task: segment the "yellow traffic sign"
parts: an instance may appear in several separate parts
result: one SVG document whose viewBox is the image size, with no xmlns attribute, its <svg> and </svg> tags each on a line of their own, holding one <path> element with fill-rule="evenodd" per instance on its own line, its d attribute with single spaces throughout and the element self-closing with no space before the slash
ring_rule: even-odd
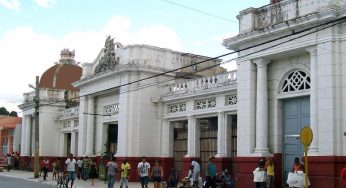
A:
<svg viewBox="0 0 346 188">
<path fill-rule="evenodd" d="M 302 128 L 300 132 L 300 142 L 305 146 L 309 146 L 311 144 L 313 137 L 313 133 L 310 127 L 306 126 L 307 127 Z"/>
</svg>

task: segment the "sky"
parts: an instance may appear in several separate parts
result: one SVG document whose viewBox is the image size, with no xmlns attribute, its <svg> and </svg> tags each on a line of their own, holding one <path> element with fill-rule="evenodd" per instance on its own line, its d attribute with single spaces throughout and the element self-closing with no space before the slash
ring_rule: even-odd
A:
<svg viewBox="0 0 346 188">
<path fill-rule="evenodd" d="M 40 76 L 60 59 L 60 52 L 64 47 L 76 52 L 75 60 L 82 63 L 94 61 L 105 41 L 108 35 L 124 45 L 137 44 L 146 44 L 188 53 L 193 53 L 213 57 L 231 52 L 221 45 L 223 39 L 237 35 L 239 27 L 236 17 L 240 11 L 250 7 L 260 7 L 268 4 L 270 0 L 219 0 L 215 1 L 207 0 L 104 0 L 98 1 L 92 0 L 0 0 L 0 107 L 4 106 L 10 111 L 16 111 L 21 115 L 21 111 L 17 106 L 23 102 L 23 93 L 31 91 L 27 84 L 34 84 L 36 76 Z M 225 66 L 229 69 L 236 69 L 234 63 Z"/>
</svg>

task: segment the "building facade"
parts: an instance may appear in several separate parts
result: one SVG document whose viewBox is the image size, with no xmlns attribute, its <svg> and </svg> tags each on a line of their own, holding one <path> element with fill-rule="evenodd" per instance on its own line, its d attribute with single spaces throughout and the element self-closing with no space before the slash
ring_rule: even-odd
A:
<svg viewBox="0 0 346 188">
<path fill-rule="evenodd" d="M 308 126 L 312 129 L 313 139 L 308 151 L 309 175 L 312 187 L 336 187 L 340 186 L 339 174 L 341 169 L 346 163 L 346 149 L 345 145 L 346 115 L 346 71 L 345 57 L 342 50 L 345 44 L 345 11 L 346 3 L 341 1 L 286 0 L 258 8 L 251 8 L 241 11 L 238 16 L 239 22 L 239 35 L 224 40 L 223 44 L 226 48 L 239 51 L 238 70 L 238 86 L 237 90 L 238 98 L 238 137 L 237 162 L 238 186 L 243 187 L 248 187 L 252 176 L 251 170 L 255 167 L 259 157 L 271 155 L 275 157 L 275 175 L 277 184 L 285 184 L 287 173 L 291 170 L 294 157 L 302 157 L 304 149 L 296 137 L 304 126 Z"/>
<path fill-rule="evenodd" d="M 6 156 L 7 154 L 11 154 L 14 152 L 19 152 L 21 147 L 20 142 L 20 138 L 22 122 L 22 118 L 18 117 L 4 116 L 0 116 L 0 145 L 1 147 L 0 158 Z"/>
<path fill-rule="evenodd" d="M 185 177 L 192 160 L 200 161 L 203 175 L 209 155 L 214 156 L 219 173 L 224 169 L 229 169 L 236 180 L 236 187 L 253 187 L 252 172 L 260 158 L 273 156 L 275 163 L 275 182 L 277 187 L 285 185 L 287 174 L 293 163 L 293 158 L 303 156 L 303 147 L 297 138 L 302 128 L 308 126 L 312 129 L 313 139 L 308 152 L 309 174 L 312 187 L 338 187 L 340 168 L 346 165 L 346 148 L 343 144 L 346 140 L 346 65 L 342 49 L 345 45 L 345 13 L 346 3 L 339 1 L 281 0 L 259 8 L 251 8 L 241 11 L 239 15 L 239 35 L 224 40 L 223 45 L 227 48 L 238 52 L 238 70 L 228 72 L 219 66 L 221 60 L 145 45 L 132 45 L 124 46 L 108 37 L 103 48 L 93 62 L 82 64 L 82 68 L 74 62 L 69 50 L 61 56 L 62 61 L 58 65 L 70 65 L 78 68 L 74 80 L 62 81 L 72 87 L 55 88 L 60 76 L 49 76 L 49 70 L 42 76 L 41 81 L 48 79 L 49 86 L 39 88 L 42 101 L 39 132 L 40 156 L 63 157 L 69 152 L 77 156 L 88 156 L 98 159 L 107 154 L 114 154 L 120 158 L 127 157 L 132 166 L 136 166 L 142 156 L 147 156 L 149 162 L 160 159 L 166 171 L 174 166 L 180 171 L 180 177 Z M 26 102 L 20 106 L 24 111 L 23 119 L 22 144 L 26 146 L 21 155 L 32 156 L 33 140 L 33 93 L 29 93 L 25 95 Z M 137 179 L 136 172 L 132 171 L 131 181 Z M 53 68 L 54 75 L 62 69 Z"/>
</svg>

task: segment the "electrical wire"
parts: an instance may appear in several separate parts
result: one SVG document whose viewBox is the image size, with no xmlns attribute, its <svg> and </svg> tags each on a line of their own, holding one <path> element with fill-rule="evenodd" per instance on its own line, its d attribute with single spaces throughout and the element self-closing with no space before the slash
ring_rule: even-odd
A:
<svg viewBox="0 0 346 188">
<path fill-rule="evenodd" d="M 300 36 L 293 38 L 287 40 L 259 50 L 245 55 L 234 59 L 240 59 L 254 54 L 260 52 L 264 51 L 295 40 L 303 37 L 317 32 L 334 26 L 339 24 L 345 22 L 345 17 L 342 17 L 342 18 L 325 23 L 295 32 L 292 32 L 291 34 L 283 36 L 261 43 L 242 49 L 232 52 L 228 53 L 212 58 L 202 61 L 194 63 L 190 65 L 185 66 L 165 72 L 161 73 L 134 81 L 128 83 L 122 84 L 118 86 L 93 93 L 94 94 L 110 90 L 113 90 L 124 86 L 129 85 L 146 80 L 160 76 L 177 71 L 178 70 L 185 68 L 190 67 L 213 60 L 218 59 L 225 56 L 236 53 L 256 47 L 276 41 L 283 38 L 300 34 L 302 34 Z M 61 102 L 65 102 L 63 101 L 56 101 L 58 102 L 54 102 L 40 105 L 40 107 L 58 103 Z M 81 96 L 70 98 L 67 100 L 75 99 L 86 96 L 88 95 L 84 95 L 82 96 Z M 209 68 L 216 67 L 214 66 L 218 66 L 222 63 L 217 63 L 217 64 L 207 67 Z M 308 31 L 312 29 L 317 29 L 304 34 L 301 33 L 303 33 Z M 326 26 L 326 27 L 318 29 L 318 27 L 322 27 L 320 26 Z M 175 80 L 180 78 L 175 78 L 170 80 L 169 81 Z M 196 74 L 194 73 L 196 72 L 192 73 L 190 74 Z M 153 83 L 149 85 L 151 86 Z"/>
<path fill-rule="evenodd" d="M 233 20 L 219 16 L 208 12 L 204 11 L 188 6 L 181 4 L 168 0 L 159 0 L 176 6 L 177 6 L 196 12 L 209 16 L 225 21 L 234 23 L 238 24 L 239 22 L 235 20 Z M 246 26 L 248 26 L 247 24 Z"/>
</svg>

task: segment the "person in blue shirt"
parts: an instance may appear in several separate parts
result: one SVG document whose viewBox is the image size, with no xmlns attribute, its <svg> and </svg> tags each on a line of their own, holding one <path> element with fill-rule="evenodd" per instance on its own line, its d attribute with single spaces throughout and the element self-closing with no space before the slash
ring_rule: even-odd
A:
<svg viewBox="0 0 346 188">
<path fill-rule="evenodd" d="M 216 166 L 214 162 L 214 157 L 212 156 L 210 156 L 208 162 L 206 173 L 206 183 L 205 187 L 210 188 L 208 187 L 216 188 Z"/>
</svg>

